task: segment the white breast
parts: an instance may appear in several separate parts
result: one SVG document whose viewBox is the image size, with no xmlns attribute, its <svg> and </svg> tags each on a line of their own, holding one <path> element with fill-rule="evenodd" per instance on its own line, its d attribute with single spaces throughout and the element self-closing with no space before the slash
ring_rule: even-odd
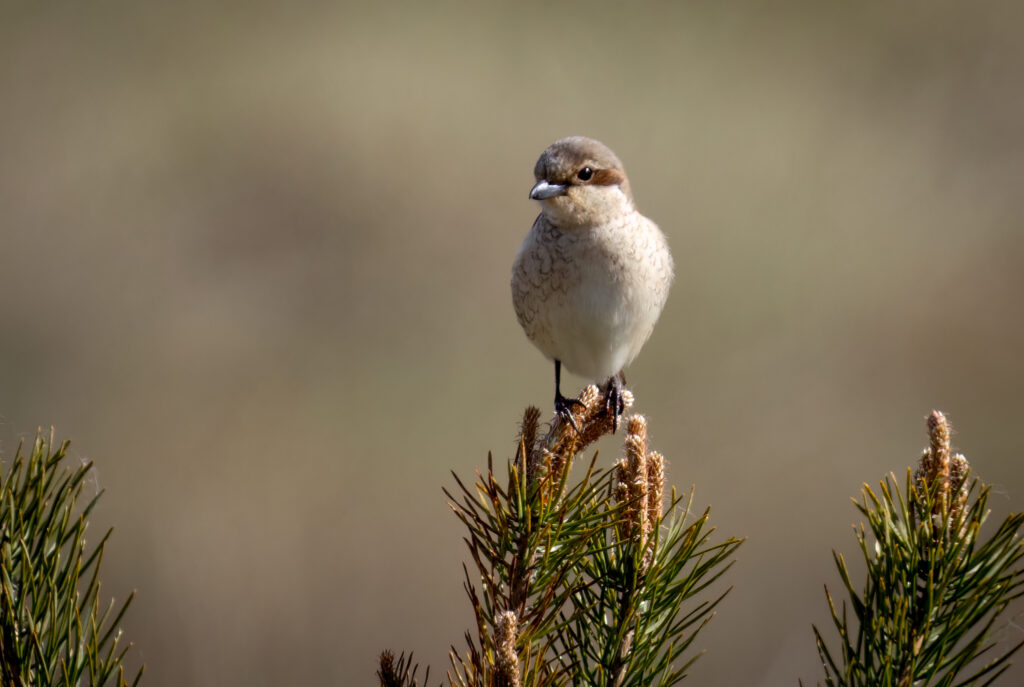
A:
<svg viewBox="0 0 1024 687">
<path fill-rule="evenodd" d="M 663 235 L 654 223 L 634 211 L 603 226 L 562 232 L 547 225 L 539 218 L 520 251 L 513 274 L 513 296 L 519 318 L 528 336 L 547 357 L 559 360 L 573 373 L 597 381 L 603 381 L 622 370 L 635 358 L 650 335 L 664 305 L 672 279 L 672 259 Z"/>
</svg>

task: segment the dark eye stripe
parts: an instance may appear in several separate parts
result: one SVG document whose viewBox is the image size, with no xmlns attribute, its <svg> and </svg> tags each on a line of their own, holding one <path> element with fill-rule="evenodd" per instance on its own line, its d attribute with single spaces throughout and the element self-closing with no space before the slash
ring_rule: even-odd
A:
<svg viewBox="0 0 1024 687">
<path fill-rule="evenodd" d="M 625 175 L 615 169 L 601 169 L 595 171 L 591 180 L 591 184 L 609 186 L 622 184 L 625 180 Z"/>
</svg>

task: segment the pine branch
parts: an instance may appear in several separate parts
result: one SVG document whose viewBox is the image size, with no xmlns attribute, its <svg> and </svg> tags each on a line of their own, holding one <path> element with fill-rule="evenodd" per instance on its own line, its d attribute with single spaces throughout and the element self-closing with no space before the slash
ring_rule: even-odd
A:
<svg viewBox="0 0 1024 687">
<path fill-rule="evenodd" d="M 112 532 L 108 530 L 90 553 L 86 541 L 87 519 L 103 492 L 97 493 L 80 509 L 78 501 L 92 464 L 82 464 L 73 469 L 65 466 L 68 441 L 54 451 L 52 432 L 49 438 L 38 435 L 27 460 L 20 445 L 8 470 L 0 474 L 0 683 L 5 687 L 48 685 L 136 685 L 141 678 L 144 666 L 129 684 L 122 662 L 130 645 L 122 646 L 120 624 L 134 596 L 134 592 L 120 605 L 101 602 L 99 573 L 106 544 Z"/>
<path fill-rule="evenodd" d="M 606 494 L 611 484 L 611 472 L 596 470 L 592 462 L 580 483 L 570 487 L 568 479 L 575 452 L 611 430 L 611 418 L 601 412 L 602 401 L 595 387 L 590 387 L 579 397 L 583 405 L 576 422 L 580 433 L 556 419 L 545 436 L 538 437 L 539 410 L 529 407 L 524 415 L 515 459 L 507 464 L 504 488 L 499 484 L 489 455 L 487 475 L 478 473 L 476 483 L 471 490 L 455 475 L 459 495 L 445 490 L 453 510 L 470 532 L 466 540 L 480 583 L 479 594 L 468 574 L 465 586 L 475 613 L 478 633 L 466 658 L 452 652 L 451 684 L 508 686 L 563 684 L 563 679 L 553 661 L 549 637 L 572 590 L 565 583 L 575 561 L 583 555 L 589 541 L 599 536 L 606 521 L 596 494 Z"/>
<path fill-rule="evenodd" d="M 614 430 L 613 420 L 597 387 L 588 386 L 573 409 L 576 428 L 556 416 L 545 434 L 540 433 L 538 409 L 528 407 L 523 417 L 515 454 L 499 477 L 489 454 L 487 469 L 470 486 L 453 473 L 456 489 L 444 491 L 454 512 L 466 528 L 466 541 L 471 563 L 465 567 L 464 587 L 474 613 L 475 632 L 466 632 L 467 650 L 451 649 L 448 685 L 460 687 L 540 687 L 570 685 L 670 685 L 678 683 L 697 656 L 684 657 L 726 593 L 683 609 L 726 571 L 740 540 L 712 544 L 707 512 L 690 524 L 692 496 L 685 501 L 673 493 L 664 513 L 665 461 L 661 454 L 647 449 L 646 420 L 638 415 L 627 419 L 626 457 L 610 471 L 596 468 L 596 454 L 578 481 L 569 480 L 576 456 L 595 441 Z M 391 669 L 392 679 L 381 685 L 411 685 L 401 670 Z M 622 395 L 627 409 L 634 401 L 628 390 Z"/>
<path fill-rule="evenodd" d="M 1012 600 L 1024 594 L 1024 546 L 1019 537 L 1024 515 L 1010 515 L 988 539 L 979 533 L 989 513 L 987 504 L 990 488 L 969 477 L 969 466 L 964 456 L 951 453 L 949 424 L 941 413 L 934 411 L 928 418 L 930 444 L 922 456 L 916 473 L 908 472 L 902 492 L 894 475 L 882 482 L 877 493 L 864 484 L 861 502 L 855 504 L 868 521 L 855 532 L 868 571 L 863 589 L 855 588 L 843 555 L 833 554 L 848 599 L 839 606 L 826 586 L 826 596 L 834 625 L 839 634 L 839 653 L 832 653 L 817 627 L 814 631 L 828 686 L 856 687 L 988 684 L 1008 668 L 1010 658 L 1024 642 L 999 653 L 990 638 L 993 626 Z"/>
<path fill-rule="evenodd" d="M 713 546 L 707 543 L 712 530 L 705 530 L 710 510 L 689 525 L 692 493 L 684 505 L 674 494 L 668 506 L 668 522 L 662 512 L 665 461 L 659 453 L 647 450 L 646 421 L 638 415 L 627 423 L 626 455 L 616 468 L 615 498 L 624 516 L 606 529 L 607 536 L 602 548 L 592 550 L 577 569 L 576 592 L 564 617 L 569 621 L 558 639 L 565 666 L 575 685 L 674 685 L 683 679 L 698 654 L 678 666 L 677 661 L 687 651 L 725 594 L 683 612 L 683 604 L 715 582 L 730 566 L 728 560 L 742 541 L 734 538 Z"/>
<path fill-rule="evenodd" d="M 400 654 L 396 660 L 392 651 L 386 650 L 379 656 L 379 664 L 377 675 L 380 681 L 381 687 L 418 687 L 419 683 L 416 676 L 420 665 L 413 663 L 413 655 Z M 424 684 L 429 681 L 429 668 L 425 671 Z"/>
</svg>

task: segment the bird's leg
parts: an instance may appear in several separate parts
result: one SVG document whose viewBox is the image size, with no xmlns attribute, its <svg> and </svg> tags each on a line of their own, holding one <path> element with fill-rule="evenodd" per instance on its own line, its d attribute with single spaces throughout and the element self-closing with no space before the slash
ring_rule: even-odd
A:
<svg viewBox="0 0 1024 687">
<path fill-rule="evenodd" d="M 556 413 L 565 421 L 569 423 L 578 434 L 579 429 L 573 416 L 571 410 L 574 405 L 581 406 L 585 405 L 576 398 L 568 399 L 560 393 L 560 385 L 561 361 L 555 359 L 555 380 L 556 390 L 554 402 L 554 408 Z"/>
<path fill-rule="evenodd" d="M 609 378 L 605 391 L 605 407 L 604 412 L 613 414 L 613 433 L 617 432 L 618 423 L 620 418 L 624 412 L 625 406 L 622 392 L 625 382 L 623 374 L 621 372 Z"/>
</svg>

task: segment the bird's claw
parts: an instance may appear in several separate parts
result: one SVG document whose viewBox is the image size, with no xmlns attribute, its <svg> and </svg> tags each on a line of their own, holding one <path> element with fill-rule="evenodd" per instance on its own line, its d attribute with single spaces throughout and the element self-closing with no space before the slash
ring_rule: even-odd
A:
<svg viewBox="0 0 1024 687">
<path fill-rule="evenodd" d="M 619 418 L 623 415 L 625 408 L 622 385 L 618 377 L 612 377 L 609 381 L 605 393 L 605 407 L 603 412 L 612 414 L 613 434 L 617 432 L 619 422 Z"/>
<path fill-rule="evenodd" d="M 567 422 L 579 435 L 580 431 L 572 412 L 573 406 L 585 407 L 585 404 L 576 398 L 566 398 L 557 392 L 554 403 L 554 409 L 557 415 L 565 422 Z"/>
</svg>

